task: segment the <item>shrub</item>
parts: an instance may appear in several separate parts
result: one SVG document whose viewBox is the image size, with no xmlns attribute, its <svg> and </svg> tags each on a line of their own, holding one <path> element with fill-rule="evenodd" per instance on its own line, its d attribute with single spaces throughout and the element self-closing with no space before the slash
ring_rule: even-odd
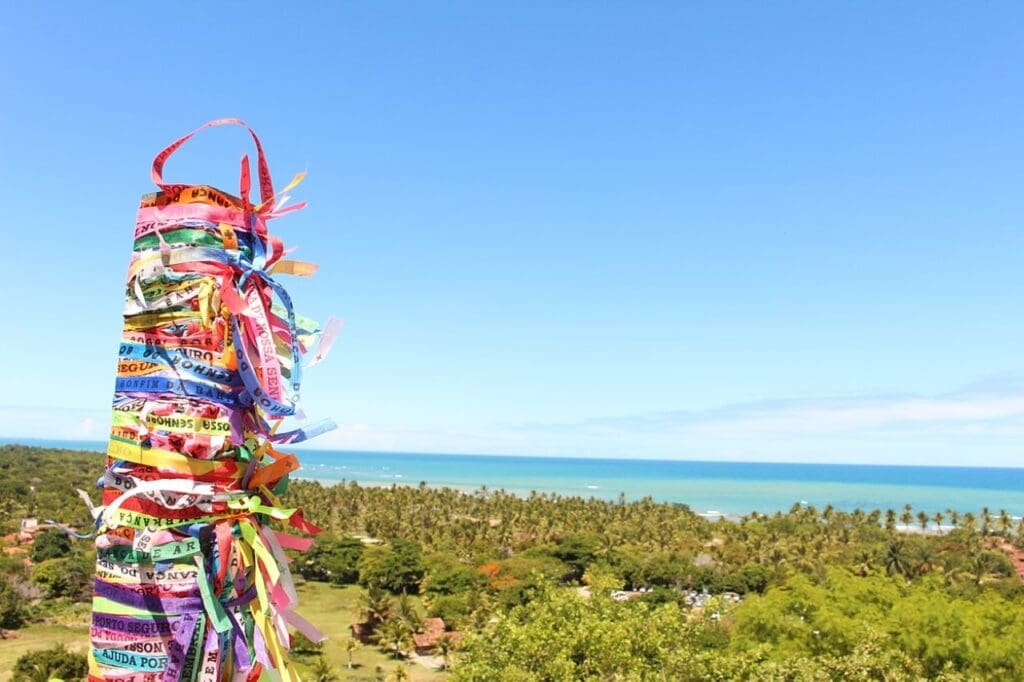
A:
<svg viewBox="0 0 1024 682">
<path fill-rule="evenodd" d="M 56 529 L 42 531 L 37 534 L 34 540 L 30 554 L 31 561 L 38 563 L 51 559 L 66 557 L 70 553 L 71 549 L 70 540 L 66 534 Z"/>
<path fill-rule="evenodd" d="M 87 596 L 90 590 L 92 569 L 82 557 L 52 558 L 34 566 L 32 573 L 32 581 L 46 591 L 46 597 L 51 598 L 69 597 L 73 599 Z"/>
<path fill-rule="evenodd" d="M 0 578 L 0 629 L 18 629 L 25 623 L 25 599 L 19 595 L 6 579 Z"/>
<path fill-rule="evenodd" d="M 74 680 L 84 680 L 88 674 L 88 664 L 86 656 L 68 651 L 63 645 L 58 645 L 50 649 L 32 651 L 23 655 L 16 661 L 13 673 L 12 682 L 44 682 L 54 678 L 70 682 Z"/>
</svg>

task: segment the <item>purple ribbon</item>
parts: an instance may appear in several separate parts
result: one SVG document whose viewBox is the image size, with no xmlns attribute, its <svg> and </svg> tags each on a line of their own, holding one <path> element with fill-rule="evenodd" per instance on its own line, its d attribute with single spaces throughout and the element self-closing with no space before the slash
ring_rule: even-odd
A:
<svg viewBox="0 0 1024 682">
<path fill-rule="evenodd" d="M 202 597 L 161 597 L 155 594 L 151 595 L 139 594 L 100 580 L 95 580 L 95 596 L 109 599 L 117 603 L 135 608 L 144 609 L 156 614 L 167 614 L 172 615 L 203 612 L 204 608 Z"/>
<path fill-rule="evenodd" d="M 187 615 L 182 617 L 189 619 L 191 623 L 179 628 L 174 634 L 172 640 L 168 647 L 168 661 L 164 673 L 163 680 L 180 680 L 182 671 L 195 633 L 196 627 L 206 618 Z"/>
<path fill-rule="evenodd" d="M 139 617 L 123 616 L 94 612 L 92 620 L 93 627 L 108 630 L 115 633 L 126 634 L 136 634 L 140 639 L 172 635 L 180 629 L 182 616 L 168 616 L 161 614 L 155 614 L 151 617 L 137 618 Z"/>
</svg>

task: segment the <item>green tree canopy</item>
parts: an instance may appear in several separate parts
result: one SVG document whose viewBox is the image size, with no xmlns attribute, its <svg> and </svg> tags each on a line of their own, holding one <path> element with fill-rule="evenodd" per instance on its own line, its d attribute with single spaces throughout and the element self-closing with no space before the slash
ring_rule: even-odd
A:
<svg viewBox="0 0 1024 682">
<path fill-rule="evenodd" d="M 404 592 L 416 593 L 419 589 L 419 584 L 424 575 L 424 567 L 420 548 L 418 544 L 401 540 L 394 540 L 387 548 L 374 548 L 365 552 L 359 563 L 359 583 L 365 586 L 376 585 L 397 594 Z"/>
<path fill-rule="evenodd" d="M 44 589 L 49 598 L 55 598 L 66 597 L 74 599 L 87 597 L 91 589 L 92 573 L 92 567 L 83 557 L 77 556 L 72 557 L 51 559 L 42 562 L 33 567 L 32 574 L 32 581 Z"/>
<path fill-rule="evenodd" d="M 34 539 L 30 554 L 31 560 L 36 563 L 68 556 L 71 551 L 71 543 L 69 537 L 64 533 L 56 529 L 48 529 L 37 534 Z"/>
<path fill-rule="evenodd" d="M 339 538 L 320 536 L 316 542 L 296 563 L 300 574 L 307 579 L 329 582 L 340 585 L 356 583 L 359 576 L 359 563 L 364 551 L 364 544 L 357 539 L 346 536 Z"/>
</svg>

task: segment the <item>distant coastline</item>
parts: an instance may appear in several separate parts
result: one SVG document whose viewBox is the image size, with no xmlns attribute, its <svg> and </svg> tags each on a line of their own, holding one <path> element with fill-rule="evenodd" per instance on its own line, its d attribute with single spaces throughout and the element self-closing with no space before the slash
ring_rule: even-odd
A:
<svg viewBox="0 0 1024 682">
<path fill-rule="evenodd" d="M 363 485 L 416 485 L 420 483 L 472 492 L 484 487 L 527 497 L 532 492 L 614 500 L 623 494 L 628 501 L 649 497 L 658 502 L 683 503 L 702 516 L 735 518 L 753 512 L 769 513 L 788 510 L 795 505 L 830 506 L 842 510 L 901 509 L 905 504 L 932 513 L 955 509 L 961 512 L 1005 509 L 1015 517 L 1024 515 L 1024 469 L 820 464 L 710 462 L 651 460 L 629 460 L 339 451 L 303 449 L 298 453 L 303 466 L 295 477 L 330 484 L 351 480 Z M 0 439 L 0 443 L 103 452 L 106 443 L 98 441 L 64 441 L 33 439 Z"/>
<path fill-rule="evenodd" d="M 290 445 L 286 449 L 297 452 L 303 458 L 308 453 L 333 453 L 367 455 L 391 455 L 410 457 L 478 458 L 502 460 L 589 462 L 617 462 L 641 464 L 682 464 L 736 466 L 802 466 L 820 468 L 825 471 L 831 468 L 900 470 L 917 471 L 939 470 L 950 471 L 980 471 L 1003 472 L 1024 481 L 1024 467 L 926 465 L 894 463 L 825 462 L 813 461 L 781 460 L 762 461 L 756 460 L 719 460 L 652 458 L 631 458 L 573 455 L 526 455 L 510 453 L 455 453 L 416 451 L 353 450 L 349 449 L 339 450 Z M 84 451 L 105 452 L 107 445 L 105 440 L 51 439 L 0 436 L 0 445 L 11 444 Z"/>
</svg>

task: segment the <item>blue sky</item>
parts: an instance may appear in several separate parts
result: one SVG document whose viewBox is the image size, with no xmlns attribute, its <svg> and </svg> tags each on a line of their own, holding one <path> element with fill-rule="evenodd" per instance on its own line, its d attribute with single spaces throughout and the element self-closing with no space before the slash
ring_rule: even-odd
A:
<svg viewBox="0 0 1024 682">
<path fill-rule="evenodd" d="M 1024 431 L 1024 191 L 1023 6 L 1011 3 L 707 3 L 462 3 L 188 3 L 178 6 L 6 4 L 0 11 L 0 197 L 7 254 L 0 278 L 7 300 L 2 321 L 6 379 L 0 406 L 0 437 L 103 438 L 112 388 L 123 282 L 138 195 L 148 191 L 151 157 L 170 140 L 213 117 L 240 116 L 260 132 L 279 183 L 309 170 L 295 197 L 310 201 L 309 209 L 276 222 L 272 228 L 322 269 L 314 280 L 288 282 L 300 310 L 314 317 L 340 316 L 346 324 L 332 355 L 305 378 L 304 402 L 309 417 L 333 416 L 342 427 L 317 443 L 323 447 L 417 451 L 748 460 L 1017 465 Z M 246 137 L 238 130 L 216 128 L 191 143 L 167 165 L 168 178 L 233 188 Z"/>
</svg>

